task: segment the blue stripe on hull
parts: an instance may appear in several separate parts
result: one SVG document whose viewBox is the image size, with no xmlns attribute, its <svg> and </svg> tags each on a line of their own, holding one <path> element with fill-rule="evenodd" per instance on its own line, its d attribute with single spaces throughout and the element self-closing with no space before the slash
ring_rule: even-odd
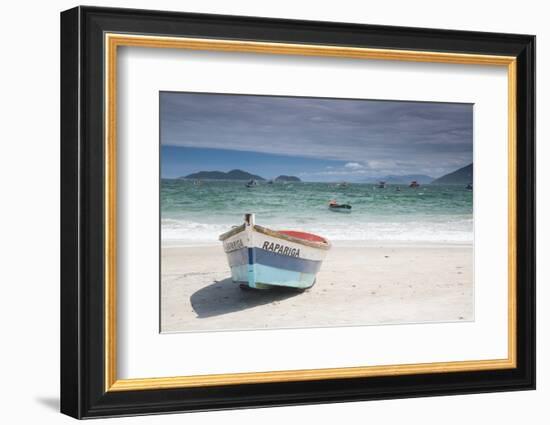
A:
<svg viewBox="0 0 550 425">
<path fill-rule="evenodd" d="M 227 255 L 230 267 L 238 266 L 252 263 L 267 266 L 274 268 L 303 273 L 316 274 L 320 269 L 322 262 L 284 255 L 258 248 L 245 248 L 227 253 Z"/>
<path fill-rule="evenodd" d="M 231 267 L 232 281 L 246 283 L 251 287 L 255 288 L 257 284 L 266 285 L 291 287 L 303 289 L 309 288 L 314 284 L 316 275 L 311 273 L 303 273 L 275 268 L 258 264 L 253 265 L 255 279 L 253 283 L 254 286 L 250 285 L 249 264 Z"/>
<path fill-rule="evenodd" d="M 255 253 L 253 248 L 248 248 L 247 251 L 248 260 L 247 267 L 247 279 L 249 287 L 254 288 L 256 288 L 256 276 L 255 257 Z"/>
</svg>

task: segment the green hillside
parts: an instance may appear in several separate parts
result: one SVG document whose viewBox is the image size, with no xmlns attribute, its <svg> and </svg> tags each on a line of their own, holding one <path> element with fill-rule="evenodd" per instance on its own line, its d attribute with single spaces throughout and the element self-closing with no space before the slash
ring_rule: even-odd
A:
<svg viewBox="0 0 550 425">
<path fill-rule="evenodd" d="M 235 169 L 228 172 L 216 171 L 202 171 L 195 173 L 190 174 L 182 178 L 186 179 L 209 180 L 241 180 L 245 181 L 252 180 L 257 180 L 262 181 L 266 179 L 256 175 L 251 174 L 242 170 Z"/>
<path fill-rule="evenodd" d="M 473 183 L 473 163 L 436 179 L 431 184 L 438 184 L 461 185 L 465 185 Z"/>
</svg>

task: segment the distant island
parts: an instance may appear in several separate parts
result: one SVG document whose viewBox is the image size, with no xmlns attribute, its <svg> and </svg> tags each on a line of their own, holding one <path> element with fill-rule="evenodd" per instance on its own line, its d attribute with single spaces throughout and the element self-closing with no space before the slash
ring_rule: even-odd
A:
<svg viewBox="0 0 550 425">
<path fill-rule="evenodd" d="M 195 173 L 190 174 L 186 176 L 179 178 L 184 179 L 207 180 L 240 180 L 244 181 L 255 180 L 262 181 L 266 180 L 263 177 L 249 173 L 245 171 L 237 169 L 235 169 L 228 172 L 216 171 L 202 171 Z"/>
<path fill-rule="evenodd" d="M 274 181 L 279 182 L 301 182 L 301 179 L 295 176 L 281 175 L 274 179 Z"/>
<path fill-rule="evenodd" d="M 408 184 L 412 182 L 412 181 L 416 181 L 421 184 L 428 184 L 435 180 L 434 178 L 426 175 L 416 174 L 411 174 L 409 175 L 387 175 L 382 177 L 374 178 L 370 178 L 365 182 L 370 183 L 377 183 L 381 181 L 385 182 L 389 184 Z"/>
<path fill-rule="evenodd" d="M 376 183 L 383 181 L 389 184 L 408 184 L 413 181 L 417 181 L 419 184 L 466 185 L 473 182 L 473 163 L 438 178 L 434 178 L 427 175 L 419 174 L 397 175 L 389 175 L 369 178 L 363 181 L 363 183 Z M 201 171 L 180 177 L 180 179 L 201 180 L 222 180 L 245 181 L 255 180 L 258 181 L 266 181 L 265 178 L 239 169 L 235 169 L 228 172 L 218 171 Z M 284 175 L 280 175 L 272 180 L 274 182 L 301 182 L 302 180 L 296 176 Z"/>
<path fill-rule="evenodd" d="M 180 179 L 205 180 L 225 180 L 248 181 L 252 180 L 265 181 L 266 179 L 258 175 L 255 175 L 239 169 L 235 169 L 228 172 L 218 171 L 201 171 L 180 177 Z M 281 175 L 272 180 L 276 182 L 302 182 L 297 176 Z"/>
<path fill-rule="evenodd" d="M 434 180 L 431 184 L 463 185 L 467 185 L 473 182 L 473 163 L 457 170 L 447 174 Z"/>
</svg>

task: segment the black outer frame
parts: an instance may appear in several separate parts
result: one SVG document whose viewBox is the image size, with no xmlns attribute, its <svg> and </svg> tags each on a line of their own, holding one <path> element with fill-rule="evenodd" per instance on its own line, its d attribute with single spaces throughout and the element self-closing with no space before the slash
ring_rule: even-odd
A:
<svg viewBox="0 0 550 425">
<path fill-rule="evenodd" d="M 76 418 L 82 418 L 302 404 L 535 389 L 535 36 L 523 35 L 380 26 L 125 9 L 78 7 L 61 13 L 61 412 Z M 104 149 L 103 145 L 104 129 L 104 53 L 103 36 L 105 32 L 113 32 L 327 45 L 517 56 L 517 337 L 517 368 L 508 370 L 421 374 L 416 375 L 237 385 L 197 388 L 115 392 L 104 392 Z"/>
</svg>

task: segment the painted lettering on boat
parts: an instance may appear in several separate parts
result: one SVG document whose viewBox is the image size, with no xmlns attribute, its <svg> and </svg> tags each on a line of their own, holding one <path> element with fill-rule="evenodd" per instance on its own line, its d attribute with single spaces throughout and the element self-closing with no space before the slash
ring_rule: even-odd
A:
<svg viewBox="0 0 550 425">
<path fill-rule="evenodd" d="M 262 249 L 284 255 L 295 257 L 300 257 L 300 249 L 296 248 L 291 248 L 287 246 L 267 241 L 264 241 Z"/>
<path fill-rule="evenodd" d="M 240 239 L 226 243 L 225 246 L 225 250 L 226 252 L 230 252 L 235 250 L 240 249 L 244 247 L 244 244 L 242 240 Z"/>
</svg>

